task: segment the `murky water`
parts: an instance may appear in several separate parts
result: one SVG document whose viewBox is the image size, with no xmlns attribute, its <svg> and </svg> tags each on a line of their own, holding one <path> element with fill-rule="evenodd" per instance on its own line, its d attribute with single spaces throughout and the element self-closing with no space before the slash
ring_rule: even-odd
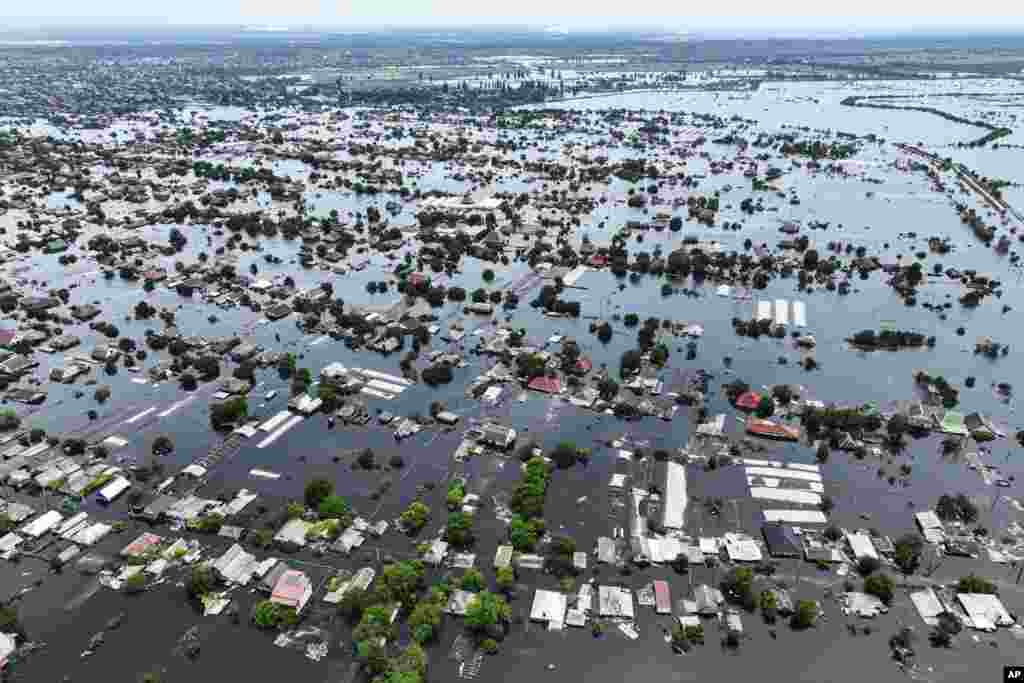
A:
<svg viewBox="0 0 1024 683">
<path fill-rule="evenodd" d="M 697 296 L 660 295 L 662 281 L 646 275 L 635 283 L 603 271 L 585 273 L 567 297 L 582 302 L 584 319 L 549 319 L 523 302 L 509 317 L 539 343 L 556 333 L 574 337 L 594 363 L 616 368 L 622 352 L 635 347 L 635 331 L 617 323 L 608 345 L 588 333 L 589 316 L 630 313 L 700 323 L 706 329 L 694 361 L 685 360 L 685 338 L 673 344 L 665 378 L 678 368 L 706 368 L 715 374 L 707 412 L 726 412 L 729 432 L 740 431 L 716 388 L 737 376 L 756 387 L 786 382 L 804 386 L 806 396 L 829 403 L 885 405 L 913 397 L 911 373 L 916 368 L 936 369 L 961 388 L 961 409 L 988 414 L 1011 435 L 1018 427 L 1014 399 L 999 399 L 990 385 L 1024 376 L 1024 360 L 1016 346 L 1022 302 L 1020 276 L 1005 257 L 980 244 L 922 174 L 896 170 L 907 159 L 888 145 L 864 145 L 851 179 L 794 169 L 784 179 L 801 204 L 774 201 L 779 210 L 744 218 L 738 208 L 749 184 L 738 172 L 712 175 L 709 161 L 734 157 L 734 148 L 707 144 L 711 159 L 687 158 L 686 173 L 701 176 L 697 192 L 722 191 L 722 221 L 742 221 L 742 232 L 686 224 L 682 232 L 646 231 L 629 249 L 670 253 L 688 232 L 740 251 L 745 239 L 774 246 L 784 220 L 829 222 L 828 231 L 808 233 L 822 253 L 828 240 L 867 246 L 888 261 L 926 249 L 929 236 L 949 237 L 956 250 L 946 257 L 927 256 L 926 271 L 936 262 L 991 273 L 1002 281 L 1002 298 L 968 310 L 956 304 L 959 288 L 938 280 L 920 289 L 917 308 L 906 307 L 875 272 L 844 297 L 826 291 L 798 292 L 795 279 L 775 279 L 753 299 L 805 300 L 820 370 L 805 372 L 791 340 L 737 338 L 730 320 L 751 317 L 753 302 L 717 297 L 713 283 L 679 282 Z M 199 618 L 173 581 L 138 598 L 90 588 L 93 579 L 69 570 L 24 597 L 21 611 L 30 633 L 49 644 L 45 653 L 18 664 L 20 681 L 129 679 L 124 674 L 166 667 L 169 680 L 229 675 L 302 681 L 348 680 L 346 628 L 335 623 L 330 658 L 318 664 L 271 646 L 269 637 L 224 617 Z M 753 635 L 738 655 L 722 652 L 711 628 L 707 646 L 686 657 L 673 657 L 661 638 L 662 621 L 641 607 L 640 640 L 630 642 L 614 631 L 595 642 L 588 630 L 547 633 L 517 625 L 499 657 L 484 660 L 480 680 L 514 680 L 539 674 L 569 680 L 740 680 L 772 667 L 770 680 L 845 681 L 899 677 L 885 653 L 896 620 L 890 615 L 872 636 L 848 637 L 837 607 L 830 605 L 829 622 L 804 635 L 780 627 L 777 641 L 752 617 L 746 618 Z M 256 448 L 256 437 L 211 472 L 207 492 L 254 489 L 269 507 L 299 496 L 310 477 L 327 476 L 360 513 L 376 519 L 394 519 L 423 485 L 450 477 L 458 435 L 427 430 L 399 445 L 384 427 L 329 428 L 323 415 L 305 420 L 267 448 Z M 688 413 L 683 407 L 671 423 L 650 418 L 628 423 L 535 395 L 488 410 L 463 396 L 463 389 L 482 369 L 483 358 L 468 353 L 452 384 L 435 390 L 419 383 L 392 402 L 368 401 L 369 407 L 404 414 L 427 411 L 430 401 L 442 400 L 466 422 L 486 414 L 518 427 L 522 436 L 550 446 L 566 438 L 595 449 L 590 464 L 555 473 L 546 511 L 549 529 L 572 535 L 582 550 L 623 522 L 608 516 L 607 483 L 612 472 L 631 469 L 603 444 L 624 434 L 653 448 L 678 448 L 688 441 Z M 564 108 L 601 112 L 611 108 L 697 112 L 756 119 L 761 130 L 778 131 L 783 124 L 877 135 L 890 141 L 921 142 L 941 156 L 978 131 L 924 113 L 855 109 L 838 104 L 849 94 L 928 94 L 933 84 L 780 84 L 750 95 L 708 93 L 623 95 L 566 102 Z M 189 403 L 175 383 L 139 384 L 122 367 L 115 376 L 97 376 L 114 390 L 108 405 L 96 407 L 90 388 L 48 384 L 49 398 L 26 422 L 60 434 L 86 428 L 130 440 L 115 456 L 145 463 L 156 434 L 171 434 L 176 451 L 163 459 L 170 473 L 202 456 L 221 439 L 208 428 L 208 387 Z M 861 512 L 871 514 L 871 525 L 893 536 L 912 528 L 911 507 L 927 507 L 942 493 L 961 490 L 986 502 L 981 521 L 995 532 L 1017 516 L 1001 490 L 988 486 L 961 461 L 940 456 L 939 436 L 912 443 L 900 461 L 913 464 L 908 487 L 894 487 L 876 475 L 881 463 L 836 452 L 822 470 L 839 524 L 862 526 Z M 267 348 L 293 351 L 314 374 L 331 362 L 395 373 L 399 357 L 352 350 L 331 339 L 315 345 L 288 320 L 263 325 L 246 309 L 217 310 L 160 288 L 144 296 L 151 305 L 174 307 L 183 334 L 226 335 L 238 333 Z M 125 335 L 138 340 L 156 323 L 122 319 L 141 296 L 138 284 L 102 278 L 86 260 L 65 271 L 54 256 L 34 253 L 13 263 L 18 277 L 45 280 L 44 290 L 68 278 L 78 283 L 73 301 L 98 301 Z M 373 254 L 365 270 L 340 275 L 296 267 L 294 241 L 262 238 L 263 253 L 237 252 L 239 273 L 256 263 L 262 277 L 290 274 L 301 288 L 327 280 L 347 303 L 391 303 L 398 294 L 368 295 L 366 283 L 390 279 L 396 262 Z M 924 680 L 994 680 L 1000 666 L 1015 659 L 1008 637 L 995 649 L 967 638 L 955 653 L 930 651 L 923 657 Z M 735 519 L 691 518 L 695 533 L 721 532 L 736 525 L 755 530 L 761 508 L 745 498 L 745 477 L 735 468 L 709 472 L 690 467 L 690 495 L 737 498 Z M 851 351 L 844 339 L 860 329 L 877 329 L 882 320 L 938 338 L 934 350 L 896 353 Z M 622 201 L 631 185 L 618 180 L 594 190 L 608 198 L 576 231 L 603 245 L 624 221 L 650 218 Z M 520 174 L 503 172 L 492 184 L 453 179 L 443 163 L 416 162 L 422 189 L 517 191 L 530 187 Z M 488 499 L 507 490 L 519 476 L 517 461 L 486 458 L 467 463 L 471 491 Z M 1020 150 L 966 150 L 949 154 L 984 174 L 1020 181 Z M 271 369 L 258 371 L 249 412 L 266 418 L 285 408 L 289 384 Z M 380 205 L 380 199 L 312 189 L 305 194 L 316 215 Z M 608 138 L 574 132 L 563 138 L 555 131 L 537 135 L 528 159 L 560 159 L 566 139 L 602 148 Z M 477 522 L 478 565 L 487 568 L 505 528 L 486 507 Z M 406 468 L 383 473 L 352 470 L 350 449 L 373 447 L 380 461 L 401 452 Z M 431 649 L 432 680 L 454 680 L 456 666 L 445 656 L 459 627 L 451 620 L 440 644 Z M 48 573 L 39 562 L 0 566 L 8 595 Z M 1005 474 L 1024 478 L 1024 463 L 1011 439 L 993 442 L 991 458 Z M 125 623 L 94 656 L 79 660 L 90 636 L 122 610 Z M 163 259 L 165 268 L 209 250 L 204 226 L 184 226 L 189 242 L 183 254 Z M 204 652 L 194 663 L 176 652 L 177 639 L 193 624 L 200 624 Z M 973 353 L 974 340 L 984 334 L 1011 345 L 1010 355 L 993 361 Z M 461 275 L 441 283 L 483 287 L 481 262 L 464 258 Z M 815 454 L 805 446 L 768 446 L 768 457 L 811 463 Z M 504 288 L 527 273 L 527 264 L 513 262 L 487 288 Z M 307 179 L 311 169 L 296 159 L 273 162 L 274 172 Z M 443 486 L 426 496 L 436 512 L 424 536 L 442 525 Z M 393 534 L 377 544 L 401 557 L 413 544 Z M 639 585 L 665 569 L 621 578 L 604 569 L 601 579 Z M 227 108 L 205 111 L 210 120 L 238 120 L 248 113 Z M 166 241 L 169 224 L 140 228 L 143 239 Z M 53 209 L 78 206 L 67 192 L 55 192 L 46 202 Z M 441 322 L 462 317 L 461 306 L 449 303 L 435 310 Z M 954 302 L 945 321 L 919 306 Z M 41 376 L 62 362 L 61 356 L 38 355 Z M 1024 596 L 1009 587 L 1004 597 L 1015 610 L 1024 607 Z M 247 474 L 255 468 L 284 474 L 279 480 L 254 479 Z M 668 188 L 660 198 L 666 211 L 683 190 Z M 624 159 L 639 153 L 613 145 L 606 154 Z M 485 321 L 466 317 L 467 341 Z M 670 576 L 676 598 L 691 579 Z M 130 533 L 103 545 L 112 553 L 132 537 Z M 515 611 L 528 613 L 531 591 L 524 591 Z M 385 476 L 393 483 L 378 501 L 373 494 Z M 525 577 L 528 586 L 554 584 L 550 577 Z M 364 559 L 331 559 L 332 564 L 357 567 Z M 1006 197 L 1024 207 L 1024 196 L 1011 188 Z M 92 407 L 101 413 L 93 427 L 84 413 Z M 239 590 L 238 601 L 247 606 L 257 598 Z M 279 255 L 283 265 L 265 264 L 265 254 Z M 896 618 L 919 625 L 903 607 Z M 978 378 L 974 390 L 962 386 L 968 375 Z M 253 205 L 277 208 L 267 195 Z M 124 516 L 123 504 L 101 514 Z M 267 403 L 260 397 L 273 388 L 279 395 Z M 91 338 L 84 325 L 66 330 Z M 414 221 L 407 207 L 396 223 Z M 701 569 L 693 580 L 715 581 Z M 953 561 L 942 573 L 965 569 Z"/>
</svg>

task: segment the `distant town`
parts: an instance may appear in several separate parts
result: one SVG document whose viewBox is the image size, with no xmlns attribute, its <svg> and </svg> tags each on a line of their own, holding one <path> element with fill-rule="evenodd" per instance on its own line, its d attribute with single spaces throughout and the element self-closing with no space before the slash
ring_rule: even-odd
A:
<svg viewBox="0 0 1024 683">
<path fill-rule="evenodd" d="M 3 681 L 173 681 L 234 676 L 382 683 L 547 678 L 696 680 L 770 675 L 781 680 L 998 680 L 1024 638 L 1024 499 L 1016 496 L 1024 429 L 1015 413 L 1015 381 L 1024 367 L 1015 340 L 1021 283 L 1024 38 L 789 40 L 682 39 L 667 34 L 500 31 L 361 33 L 183 30 L 175 39 L 162 32 L 16 34 L 0 44 L 0 644 Z"/>
</svg>

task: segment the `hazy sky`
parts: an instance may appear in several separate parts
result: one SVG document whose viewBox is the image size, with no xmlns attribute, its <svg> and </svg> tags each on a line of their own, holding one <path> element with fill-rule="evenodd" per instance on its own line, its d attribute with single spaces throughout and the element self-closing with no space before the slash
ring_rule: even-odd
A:
<svg viewBox="0 0 1024 683">
<path fill-rule="evenodd" d="M 837 3 L 818 0 L 733 0 L 729 2 L 699 3 L 676 0 L 650 0 L 643 4 L 606 0 L 518 0 L 514 2 L 455 0 L 176 0 L 151 4 L 133 0 L 36 0 L 0 10 L 0 25 L 45 22 L 68 18 L 91 23 L 130 19 L 156 23 L 249 23 L 346 25 L 488 23 L 558 24 L 571 28 L 601 28 L 625 25 L 662 26 L 668 30 L 717 28 L 770 29 L 824 29 L 856 31 L 876 29 L 977 28 L 1007 28 L 1024 25 L 1024 14 L 1015 2 L 998 1 L 978 8 L 971 4 L 940 0 L 865 0 Z"/>
</svg>

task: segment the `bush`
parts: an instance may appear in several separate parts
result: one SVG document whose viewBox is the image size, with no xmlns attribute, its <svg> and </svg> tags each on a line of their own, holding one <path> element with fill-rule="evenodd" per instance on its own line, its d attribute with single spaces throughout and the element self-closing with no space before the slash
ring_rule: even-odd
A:
<svg viewBox="0 0 1024 683">
<path fill-rule="evenodd" d="M 489 283 L 493 281 L 495 277 L 494 271 L 490 269 L 485 269 L 482 274 L 482 277 L 484 281 Z"/>
<path fill-rule="evenodd" d="M 320 503 L 333 493 L 334 487 L 333 483 L 325 479 L 314 479 L 307 483 L 304 492 L 304 499 L 306 506 L 314 509 L 318 507 Z"/>
<path fill-rule="evenodd" d="M 488 638 L 481 641 L 480 648 L 485 654 L 492 655 L 497 653 L 499 649 L 498 644 L 494 639 Z"/>
</svg>

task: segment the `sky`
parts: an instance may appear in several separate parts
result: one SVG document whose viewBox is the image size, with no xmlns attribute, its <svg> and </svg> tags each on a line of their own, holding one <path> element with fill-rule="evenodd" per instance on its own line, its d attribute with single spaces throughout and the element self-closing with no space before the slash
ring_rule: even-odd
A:
<svg viewBox="0 0 1024 683">
<path fill-rule="evenodd" d="M 633 25 L 658 26 L 672 32 L 710 29 L 779 30 L 824 30 L 854 33 L 875 30 L 1004 29 L 1024 26 L 1024 15 L 1016 1 L 996 0 L 980 7 L 950 0 L 864 0 L 838 3 L 815 0 L 733 0 L 727 3 L 696 3 L 677 0 L 650 0 L 642 5 L 643 14 L 637 13 L 637 6 L 621 0 L 518 0 L 514 3 L 455 0 L 183 0 L 150 4 L 132 0 L 36 0 L 0 10 L 0 24 L 24 26 L 59 22 L 91 24 L 129 23 L 162 24 L 237 24 L 346 26 L 523 24 L 564 27 L 570 29 L 601 29 Z M 84 16 L 83 5 L 90 9 Z"/>
</svg>

